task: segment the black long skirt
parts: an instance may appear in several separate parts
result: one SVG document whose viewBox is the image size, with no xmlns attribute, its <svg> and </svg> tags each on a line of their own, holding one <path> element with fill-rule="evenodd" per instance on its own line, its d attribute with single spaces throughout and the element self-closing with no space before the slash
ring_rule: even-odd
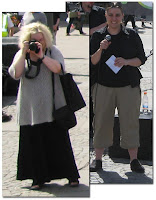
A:
<svg viewBox="0 0 156 200">
<path fill-rule="evenodd" d="M 20 126 L 19 149 L 17 164 L 17 180 L 21 180 L 32 179 L 41 182 L 57 179 L 67 178 L 69 180 L 76 180 L 80 178 L 75 161 L 70 140 L 68 131 L 66 131 L 61 128 L 57 126 L 55 122 L 50 123 L 45 123 L 32 126 L 28 125 L 24 126 Z"/>
</svg>

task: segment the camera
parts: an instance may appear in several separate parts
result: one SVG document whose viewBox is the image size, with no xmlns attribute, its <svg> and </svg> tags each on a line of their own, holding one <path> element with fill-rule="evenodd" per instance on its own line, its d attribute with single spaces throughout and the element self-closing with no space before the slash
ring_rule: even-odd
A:
<svg viewBox="0 0 156 200">
<path fill-rule="evenodd" d="M 31 40 L 29 43 L 29 48 L 30 50 L 36 52 L 34 53 L 38 53 L 40 50 L 35 42 L 38 42 L 35 40 Z"/>
</svg>

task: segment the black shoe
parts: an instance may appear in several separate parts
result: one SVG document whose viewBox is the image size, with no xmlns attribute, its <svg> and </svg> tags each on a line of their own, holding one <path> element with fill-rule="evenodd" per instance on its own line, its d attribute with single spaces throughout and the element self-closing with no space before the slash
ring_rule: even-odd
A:
<svg viewBox="0 0 156 200">
<path fill-rule="evenodd" d="M 138 159 L 136 159 L 132 160 L 132 162 L 130 164 L 131 170 L 134 172 L 140 173 L 144 173 L 145 171 L 144 167 L 142 166 Z"/>
<path fill-rule="evenodd" d="M 100 160 L 93 160 L 93 161 L 90 166 L 90 172 L 95 172 L 101 169 L 102 169 L 102 161 Z"/>
<path fill-rule="evenodd" d="M 81 31 L 80 35 L 86 35 L 86 33 L 82 32 Z"/>
<path fill-rule="evenodd" d="M 12 115 L 8 115 L 4 112 L 2 110 L 2 122 L 7 122 L 11 120 L 12 119 Z"/>
</svg>

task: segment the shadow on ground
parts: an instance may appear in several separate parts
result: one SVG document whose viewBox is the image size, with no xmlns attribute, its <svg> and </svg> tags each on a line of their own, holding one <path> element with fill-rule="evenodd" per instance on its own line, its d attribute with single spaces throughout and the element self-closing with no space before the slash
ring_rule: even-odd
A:
<svg viewBox="0 0 156 200">
<path fill-rule="evenodd" d="M 145 175 L 146 174 L 141 174 L 133 172 L 126 172 L 125 174 L 125 178 L 120 176 L 117 172 L 107 171 L 101 170 L 96 174 L 100 177 L 97 179 L 99 179 L 101 183 L 108 184 L 153 184 L 153 180 Z"/>
<path fill-rule="evenodd" d="M 77 187 L 73 188 L 71 187 L 67 184 L 63 185 L 64 186 L 54 183 L 50 184 L 45 184 L 41 190 L 39 190 L 43 193 L 44 192 L 50 194 L 52 194 L 52 196 L 57 197 L 90 197 L 90 191 L 89 187 L 83 184 L 81 184 Z M 22 187 L 22 189 L 30 189 L 29 185 L 28 187 Z M 45 195 L 42 196 L 45 197 Z M 41 195 L 40 197 L 42 197 Z M 49 195 L 48 196 L 49 198 Z"/>
</svg>

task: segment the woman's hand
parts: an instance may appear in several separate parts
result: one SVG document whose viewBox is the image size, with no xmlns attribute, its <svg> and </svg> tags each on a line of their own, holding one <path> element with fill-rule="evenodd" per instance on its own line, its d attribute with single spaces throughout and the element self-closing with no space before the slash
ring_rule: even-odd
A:
<svg viewBox="0 0 156 200">
<path fill-rule="evenodd" d="M 30 50 L 30 53 L 41 59 L 43 57 L 44 53 L 43 54 L 42 44 L 38 42 L 35 42 L 35 43 L 37 46 L 39 50 L 38 54 L 37 52 L 36 54 L 35 51 Z"/>
<path fill-rule="evenodd" d="M 105 40 L 107 39 L 105 39 L 101 41 L 100 44 L 100 50 L 106 50 L 109 46 L 111 43 L 112 42 Z"/>
<path fill-rule="evenodd" d="M 128 66 L 139 67 L 141 64 L 141 60 L 138 58 L 137 57 L 129 59 L 125 59 L 121 57 L 119 57 L 115 59 L 114 65 L 120 67 L 122 67 L 124 65 L 125 66 L 130 65 Z"/>
<path fill-rule="evenodd" d="M 100 47 L 91 57 L 91 61 L 93 65 L 95 65 L 100 61 L 103 50 L 106 50 L 109 46 L 111 43 L 111 42 L 106 40 L 107 39 L 102 40 L 100 43 Z"/>
<path fill-rule="evenodd" d="M 118 67 L 123 67 L 121 66 L 127 65 L 127 60 L 121 57 L 119 57 L 115 59 L 114 65 Z"/>
<path fill-rule="evenodd" d="M 23 44 L 24 44 L 22 50 L 22 55 L 24 55 L 25 56 L 28 51 L 29 53 L 29 41 L 24 41 Z"/>
</svg>

